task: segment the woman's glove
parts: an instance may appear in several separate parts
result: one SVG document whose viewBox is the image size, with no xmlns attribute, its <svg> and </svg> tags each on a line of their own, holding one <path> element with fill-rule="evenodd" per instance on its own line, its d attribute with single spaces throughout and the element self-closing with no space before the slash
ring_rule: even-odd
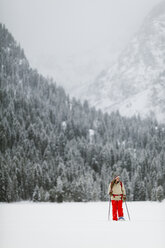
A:
<svg viewBox="0 0 165 248">
<path fill-rule="evenodd" d="M 109 195 L 112 196 L 112 191 L 110 191 Z"/>
<path fill-rule="evenodd" d="M 126 201 L 126 195 L 123 195 L 123 202 Z"/>
</svg>

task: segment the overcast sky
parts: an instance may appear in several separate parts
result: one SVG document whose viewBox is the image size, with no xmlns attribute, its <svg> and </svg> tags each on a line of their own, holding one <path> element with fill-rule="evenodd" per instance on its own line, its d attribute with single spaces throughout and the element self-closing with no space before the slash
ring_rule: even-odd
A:
<svg viewBox="0 0 165 248">
<path fill-rule="evenodd" d="M 39 68 L 42 63 L 42 59 L 46 59 L 53 55 L 56 59 L 56 63 L 62 64 L 65 59 L 71 56 L 86 53 L 91 50 L 97 51 L 108 44 L 112 48 L 116 49 L 115 45 L 118 41 L 121 46 L 127 42 L 134 32 L 136 32 L 142 21 L 153 6 L 160 2 L 160 0 L 0 0 L 0 22 L 4 23 L 9 30 L 13 34 L 15 39 L 19 42 L 24 49 L 27 57 L 30 61 L 32 65 Z"/>
</svg>

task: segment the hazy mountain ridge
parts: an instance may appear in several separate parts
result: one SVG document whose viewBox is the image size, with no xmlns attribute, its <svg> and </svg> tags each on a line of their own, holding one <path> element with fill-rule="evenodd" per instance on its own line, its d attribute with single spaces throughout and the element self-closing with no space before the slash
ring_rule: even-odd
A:
<svg viewBox="0 0 165 248">
<path fill-rule="evenodd" d="M 162 2 L 161 4 L 155 7 L 145 19 L 143 24 L 138 33 L 135 35 L 126 48 L 121 54 L 114 65 L 100 74 L 85 92 L 85 97 L 89 100 L 90 104 L 109 112 L 111 112 L 118 109 L 122 115 L 131 116 L 135 114 L 139 114 L 144 117 L 144 116 L 154 114 L 159 122 L 165 122 L 165 107 L 164 109 L 165 101 L 165 2 Z"/>
<path fill-rule="evenodd" d="M 45 52 L 37 58 L 33 58 L 33 64 L 39 64 L 37 68 L 44 76 L 50 75 L 55 78 L 59 85 L 63 86 L 70 95 L 74 97 L 79 97 L 79 92 L 82 91 L 82 87 L 85 88 L 89 86 L 95 79 L 99 71 L 103 70 L 107 64 L 109 65 L 118 57 L 119 53 L 117 48 L 115 50 L 111 48 L 112 44 L 110 45 L 106 43 L 104 46 L 94 47 L 90 50 L 86 50 L 77 54 L 78 53 L 73 53 L 71 56 L 61 56 L 60 60 L 54 53 L 48 54 Z M 114 45 L 117 47 L 121 47 L 119 43 L 118 45 Z M 108 53 L 112 56 L 107 56 Z"/>
</svg>

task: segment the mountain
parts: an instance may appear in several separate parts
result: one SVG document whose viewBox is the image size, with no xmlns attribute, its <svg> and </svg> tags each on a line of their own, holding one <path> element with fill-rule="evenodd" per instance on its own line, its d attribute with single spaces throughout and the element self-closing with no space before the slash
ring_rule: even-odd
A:
<svg viewBox="0 0 165 248">
<path fill-rule="evenodd" d="M 88 88 L 84 88 L 81 94 L 82 98 L 86 98 L 92 106 L 94 106 L 110 113 L 111 112 L 117 110 L 124 116 L 130 116 L 139 114 L 143 117 L 148 116 L 155 116 L 159 122 L 165 122 L 165 2 L 163 1 L 153 9 L 145 19 L 138 33 L 136 33 L 128 45 L 122 52 L 115 63 L 107 69 L 101 72 L 94 81 Z"/>
<path fill-rule="evenodd" d="M 143 120 L 139 117 L 126 118 L 121 116 L 118 112 L 110 114 L 99 112 L 94 108 L 90 108 L 87 101 L 83 103 L 67 95 L 62 87 L 57 86 L 53 80 L 45 78 L 30 66 L 22 48 L 16 42 L 4 25 L 0 24 L 0 201 L 10 202 L 23 200 L 60 202 L 65 201 L 89 201 L 108 200 L 107 187 L 114 174 L 120 174 L 126 187 L 128 200 L 160 200 L 157 192 L 161 192 L 162 199 L 165 195 L 165 174 L 164 170 L 165 156 L 165 125 L 159 124 L 154 120 L 150 118 Z"/>
</svg>

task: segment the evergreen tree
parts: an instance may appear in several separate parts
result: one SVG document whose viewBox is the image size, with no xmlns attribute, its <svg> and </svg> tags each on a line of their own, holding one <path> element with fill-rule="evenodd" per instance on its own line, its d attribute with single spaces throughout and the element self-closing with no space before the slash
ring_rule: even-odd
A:
<svg viewBox="0 0 165 248">
<path fill-rule="evenodd" d="M 156 193 L 156 197 L 158 201 L 162 201 L 164 198 L 164 193 L 163 188 L 160 184 L 160 186 L 158 186 Z"/>
<path fill-rule="evenodd" d="M 33 193 L 33 199 L 32 197 L 33 201 L 37 202 L 40 201 L 41 201 L 41 197 L 40 190 L 37 184 L 36 186 Z"/>
</svg>

